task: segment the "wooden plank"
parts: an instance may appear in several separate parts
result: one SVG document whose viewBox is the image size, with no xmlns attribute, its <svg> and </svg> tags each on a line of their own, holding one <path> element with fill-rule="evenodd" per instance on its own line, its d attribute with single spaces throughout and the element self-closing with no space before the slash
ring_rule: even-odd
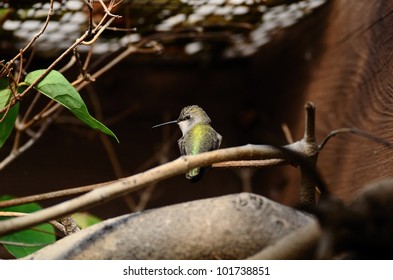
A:
<svg viewBox="0 0 393 280">
<path fill-rule="evenodd" d="M 319 56 L 313 58 L 314 67 L 311 71 L 310 81 L 306 89 L 304 100 L 312 100 L 317 105 L 317 134 L 320 141 L 329 131 L 342 127 L 357 127 L 393 142 L 393 0 L 362 0 L 358 1 L 342 0 L 336 0 L 332 4 L 328 22 L 322 42 L 322 49 Z M 321 153 L 318 166 L 332 190 L 344 199 L 349 199 L 354 192 L 370 181 L 393 176 L 393 150 L 352 135 L 334 137 Z M 298 127 L 297 134 L 303 129 Z M 303 123 L 300 117 L 298 123 Z"/>
</svg>

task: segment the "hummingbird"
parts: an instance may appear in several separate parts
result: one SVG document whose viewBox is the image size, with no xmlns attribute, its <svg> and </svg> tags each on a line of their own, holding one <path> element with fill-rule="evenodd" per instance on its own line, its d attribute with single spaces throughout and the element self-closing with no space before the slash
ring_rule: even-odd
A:
<svg viewBox="0 0 393 280">
<path fill-rule="evenodd" d="M 153 126 L 153 128 L 169 124 L 178 124 L 182 133 L 182 137 L 178 140 L 178 144 L 181 155 L 194 155 L 218 149 L 220 147 L 222 140 L 222 136 L 214 130 L 210 124 L 211 120 L 204 110 L 200 107 L 196 105 L 192 105 L 183 108 L 178 119 Z M 198 167 L 190 170 L 186 173 L 186 178 L 193 182 L 199 181 L 202 177 L 207 167 Z"/>
</svg>

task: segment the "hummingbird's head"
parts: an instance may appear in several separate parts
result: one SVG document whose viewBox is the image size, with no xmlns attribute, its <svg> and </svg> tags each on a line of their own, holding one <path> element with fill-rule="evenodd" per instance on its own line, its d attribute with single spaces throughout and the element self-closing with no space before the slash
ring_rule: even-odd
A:
<svg viewBox="0 0 393 280">
<path fill-rule="evenodd" d="M 183 108 L 178 119 L 176 120 L 170 121 L 156 125 L 151 128 L 154 128 L 159 127 L 164 125 L 177 123 L 179 126 L 181 130 L 183 135 L 187 133 L 194 125 L 199 124 L 210 124 L 211 122 L 210 118 L 208 116 L 203 109 L 196 105 L 191 105 L 193 106 L 188 106 Z"/>
<path fill-rule="evenodd" d="M 204 123 L 207 124 L 211 123 L 211 120 L 202 108 L 196 105 L 191 105 L 193 106 L 188 106 L 183 108 L 178 119 L 177 118 L 177 123 L 179 126 L 181 130 L 183 135 L 186 133 L 196 124 Z"/>
</svg>

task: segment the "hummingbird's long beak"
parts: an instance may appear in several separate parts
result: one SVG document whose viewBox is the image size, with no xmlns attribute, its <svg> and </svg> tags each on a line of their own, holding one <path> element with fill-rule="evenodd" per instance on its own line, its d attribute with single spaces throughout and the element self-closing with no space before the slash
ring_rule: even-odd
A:
<svg viewBox="0 0 393 280">
<path fill-rule="evenodd" d="M 174 121 L 170 121 L 156 125 L 151 128 L 154 128 L 162 126 L 169 124 L 173 124 L 178 123 L 178 120 L 172 120 Z"/>
</svg>

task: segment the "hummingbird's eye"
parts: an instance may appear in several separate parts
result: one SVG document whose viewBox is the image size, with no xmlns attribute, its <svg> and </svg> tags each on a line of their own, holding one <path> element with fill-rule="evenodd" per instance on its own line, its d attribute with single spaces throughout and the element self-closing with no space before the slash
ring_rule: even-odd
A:
<svg viewBox="0 0 393 280">
<path fill-rule="evenodd" d="M 185 120 L 189 120 L 191 118 L 190 115 L 186 115 L 185 118 Z"/>
</svg>

